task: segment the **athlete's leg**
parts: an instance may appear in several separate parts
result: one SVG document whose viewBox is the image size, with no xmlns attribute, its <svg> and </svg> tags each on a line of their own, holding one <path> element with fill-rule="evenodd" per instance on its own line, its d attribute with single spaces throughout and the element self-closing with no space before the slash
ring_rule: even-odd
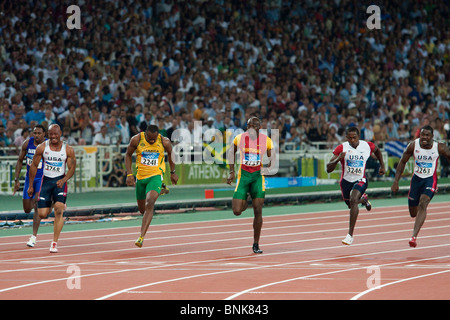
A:
<svg viewBox="0 0 450 320">
<path fill-rule="evenodd" d="M 158 199 L 159 194 L 156 190 L 152 190 L 147 193 L 147 194 L 145 202 L 145 210 L 142 222 L 141 228 L 141 232 L 140 237 L 144 237 L 147 232 L 148 229 L 153 217 L 154 205 L 157 199 Z"/>
<path fill-rule="evenodd" d="M 60 234 L 63 228 L 64 222 L 64 216 L 63 218 L 64 211 L 66 207 L 65 203 L 60 202 L 56 202 L 54 205 L 54 213 L 55 217 L 54 224 L 54 230 L 53 241 L 56 242 L 58 241 Z M 49 212 L 52 208 L 48 208 Z"/>
<path fill-rule="evenodd" d="M 349 230 L 348 234 L 352 236 L 353 236 L 354 229 L 356 224 L 357 218 L 359 214 L 359 207 L 361 195 L 360 191 L 356 189 L 351 190 L 350 199 L 350 203 L 349 205 L 350 209 Z"/>
<path fill-rule="evenodd" d="M 238 216 L 242 214 L 241 213 L 247 209 L 248 205 L 248 200 L 233 198 L 232 201 L 232 208 L 234 215 Z"/>
<path fill-rule="evenodd" d="M 264 198 L 254 198 L 253 201 L 254 218 L 253 222 L 254 238 L 254 243 L 259 244 L 260 236 L 263 223 L 262 210 L 264 202 Z"/>
<path fill-rule="evenodd" d="M 145 199 L 143 200 L 137 200 L 138 209 L 141 214 L 144 214 L 145 212 L 145 207 L 146 201 Z"/>
<path fill-rule="evenodd" d="M 418 206 L 409 206 L 409 212 L 411 217 L 414 218 L 417 216 L 418 210 Z"/>
<path fill-rule="evenodd" d="M 418 234 L 426 219 L 427 212 L 427 208 L 431 200 L 431 199 L 428 195 L 422 194 L 419 201 L 419 205 L 417 208 L 417 214 L 415 220 L 413 232 L 412 236 L 416 238 Z"/>
</svg>

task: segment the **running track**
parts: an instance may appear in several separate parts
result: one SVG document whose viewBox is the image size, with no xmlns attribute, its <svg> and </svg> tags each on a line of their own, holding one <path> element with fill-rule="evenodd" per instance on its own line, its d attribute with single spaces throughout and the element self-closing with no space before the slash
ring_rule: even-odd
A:
<svg viewBox="0 0 450 320">
<path fill-rule="evenodd" d="M 257 256 L 250 251 L 253 237 L 251 213 L 245 212 L 246 217 L 223 220 L 157 225 L 151 225 L 142 249 L 133 246 L 140 227 L 115 228 L 80 231 L 63 231 L 59 243 L 59 254 L 50 254 L 48 249 L 52 234 L 41 234 L 36 248 L 25 247 L 28 236 L 0 237 L 0 300 L 58 299 L 71 300 L 109 300 L 113 299 L 128 300 L 151 299 L 166 300 L 268 300 L 335 299 L 339 300 L 360 299 L 450 299 L 450 202 L 430 203 L 427 220 L 419 235 L 417 248 L 409 248 L 408 243 L 414 222 L 409 216 L 406 206 L 375 208 L 369 213 L 361 209 L 355 231 L 355 242 L 351 247 L 340 244 L 347 231 L 349 210 L 265 216 L 260 246 L 264 253 Z"/>
</svg>

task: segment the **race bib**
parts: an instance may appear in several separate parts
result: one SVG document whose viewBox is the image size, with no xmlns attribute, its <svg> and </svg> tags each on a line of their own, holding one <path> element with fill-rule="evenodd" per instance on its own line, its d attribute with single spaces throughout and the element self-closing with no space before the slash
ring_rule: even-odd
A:
<svg viewBox="0 0 450 320">
<path fill-rule="evenodd" d="M 47 162 L 46 161 L 44 170 L 51 172 L 58 173 L 63 173 L 63 162 Z"/>
<path fill-rule="evenodd" d="M 258 154 L 246 153 L 248 154 L 244 154 L 243 163 L 244 165 L 249 166 L 260 166 L 261 164 L 260 155 Z"/>
<path fill-rule="evenodd" d="M 26 162 L 28 166 L 31 166 L 32 162 L 32 158 L 26 158 Z M 38 167 L 36 168 L 41 169 L 42 167 L 42 159 L 39 163 Z"/>
<path fill-rule="evenodd" d="M 433 164 L 428 162 L 420 162 L 416 161 L 415 172 L 421 174 L 431 174 L 431 169 L 432 171 Z"/>
<path fill-rule="evenodd" d="M 141 164 L 146 166 L 150 166 L 155 167 L 153 166 L 158 166 L 159 153 L 155 152 L 142 152 L 141 157 Z"/>
<path fill-rule="evenodd" d="M 347 160 L 346 165 L 347 163 L 347 173 L 353 174 L 356 175 L 362 175 L 363 173 L 364 165 L 364 161 L 360 160 Z"/>
</svg>

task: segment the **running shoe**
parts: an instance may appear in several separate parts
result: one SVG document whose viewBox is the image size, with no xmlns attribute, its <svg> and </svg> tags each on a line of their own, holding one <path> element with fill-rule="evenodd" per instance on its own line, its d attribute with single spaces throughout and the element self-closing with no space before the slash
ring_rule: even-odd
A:
<svg viewBox="0 0 450 320">
<path fill-rule="evenodd" d="M 362 206 L 363 204 L 366 208 L 368 212 L 369 211 L 372 209 L 372 206 L 369 200 L 368 201 L 368 196 L 365 192 L 361 197 L 362 201 Z"/>
<path fill-rule="evenodd" d="M 36 236 L 32 235 L 29 239 L 28 243 L 27 241 L 27 246 L 30 247 L 34 247 L 36 243 Z"/>
<path fill-rule="evenodd" d="M 346 235 L 348 236 L 344 237 L 346 238 L 342 240 L 342 243 L 345 245 L 350 245 L 352 244 L 354 239 L 353 236 L 352 236 L 349 234 Z"/>
<path fill-rule="evenodd" d="M 144 239 L 142 236 L 138 236 L 140 237 L 136 240 L 135 245 L 140 248 L 142 247 Z"/>
<path fill-rule="evenodd" d="M 259 248 L 259 247 L 258 243 L 254 243 L 252 248 L 254 253 L 260 254 L 264 252 Z"/>
<path fill-rule="evenodd" d="M 50 248 L 50 253 L 57 253 L 58 251 L 57 247 L 57 243 L 56 242 L 52 242 Z"/>
<path fill-rule="evenodd" d="M 410 241 L 409 242 L 409 246 L 415 248 L 417 245 L 416 241 L 416 237 L 411 237 Z"/>
<path fill-rule="evenodd" d="M 169 193 L 169 189 L 163 182 L 162 185 L 160 195 L 164 195 Z"/>
</svg>

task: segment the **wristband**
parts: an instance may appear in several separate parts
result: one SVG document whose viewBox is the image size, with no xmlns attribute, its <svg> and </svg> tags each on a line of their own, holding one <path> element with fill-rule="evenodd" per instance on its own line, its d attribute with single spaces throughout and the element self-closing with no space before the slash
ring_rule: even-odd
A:
<svg viewBox="0 0 450 320">
<path fill-rule="evenodd" d="M 175 174 L 176 172 L 176 170 L 174 170 L 169 172 L 172 174 Z"/>
<path fill-rule="evenodd" d="M 133 176 L 133 174 L 128 174 L 127 177 L 129 176 Z"/>
</svg>

